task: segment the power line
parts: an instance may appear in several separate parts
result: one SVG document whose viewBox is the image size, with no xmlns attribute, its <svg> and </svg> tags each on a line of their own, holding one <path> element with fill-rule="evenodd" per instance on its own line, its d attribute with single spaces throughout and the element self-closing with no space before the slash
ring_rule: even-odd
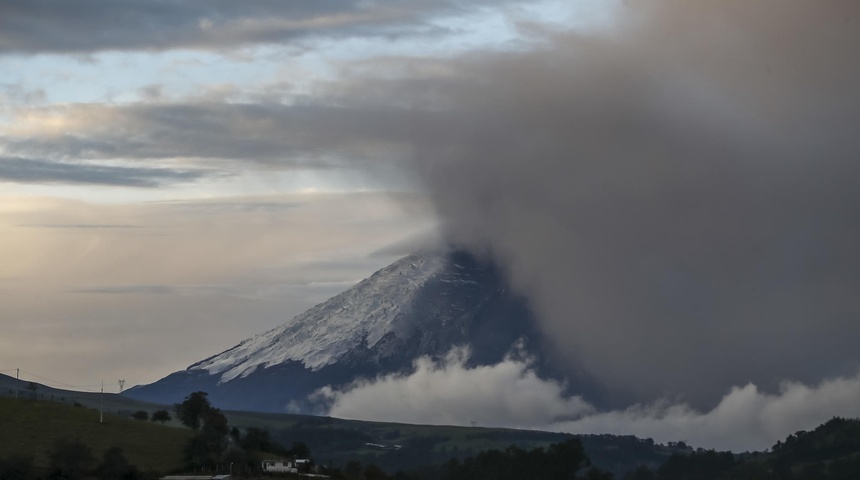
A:
<svg viewBox="0 0 860 480">
<path fill-rule="evenodd" d="M 15 372 L 17 381 L 28 381 L 17 377 L 21 374 L 26 374 L 31 377 L 38 379 L 42 382 L 50 382 L 50 384 L 45 383 L 46 386 L 61 389 L 74 389 L 77 391 L 88 393 L 99 393 L 100 384 L 76 385 L 70 384 L 45 377 L 23 369 L 11 368 L 13 369 L 4 369 L 0 370 L 0 373 Z"/>
<path fill-rule="evenodd" d="M 75 385 L 69 384 L 59 381 L 38 375 L 38 374 L 21 369 L 20 372 L 36 378 L 45 382 L 51 382 L 52 384 L 59 385 L 63 387 L 74 389 L 85 392 L 92 393 L 98 393 L 98 390 L 94 390 L 99 387 L 99 384 L 85 385 Z M 54 385 L 52 385 L 46 385 L 50 387 Z"/>
</svg>

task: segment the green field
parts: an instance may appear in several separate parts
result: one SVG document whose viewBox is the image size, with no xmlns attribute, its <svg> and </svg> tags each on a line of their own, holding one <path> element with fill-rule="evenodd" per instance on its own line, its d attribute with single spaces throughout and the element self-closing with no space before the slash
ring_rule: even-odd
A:
<svg viewBox="0 0 860 480">
<path fill-rule="evenodd" d="M 55 402 L 28 399 L 0 398 L 0 457 L 6 457 L 12 454 L 31 456 L 37 468 L 46 468 L 48 464 L 47 454 L 56 440 L 63 438 L 81 441 L 92 448 L 97 461 L 101 459 L 103 452 L 114 445 L 122 448 L 129 461 L 143 471 L 156 472 L 169 472 L 182 468 L 182 449 L 192 431 L 133 419 L 113 414 L 105 413 L 101 423 L 99 411 L 85 407 L 77 407 Z"/>
</svg>

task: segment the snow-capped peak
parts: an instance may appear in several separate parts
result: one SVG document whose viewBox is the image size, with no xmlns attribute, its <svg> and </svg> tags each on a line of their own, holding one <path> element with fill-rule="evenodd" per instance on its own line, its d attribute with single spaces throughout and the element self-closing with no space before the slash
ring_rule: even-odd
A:
<svg viewBox="0 0 860 480">
<path fill-rule="evenodd" d="M 363 343 L 372 348 L 388 333 L 398 334 L 409 323 L 401 320 L 409 314 L 410 300 L 425 282 L 445 267 L 445 255 L 427 253 L 410 255 L 380 270 L 348 290 L 318 305 L 278 327 L 248 339 L 220 354 L 190 366 L 188 370 L 205 370 L 212 374 L 221 374 L 220 383 L 249 375 L 259 367 L 265 368 L 289 361 L 301 362 L 308 369 L 316 371 L 336 361 Z"/>
</svg>

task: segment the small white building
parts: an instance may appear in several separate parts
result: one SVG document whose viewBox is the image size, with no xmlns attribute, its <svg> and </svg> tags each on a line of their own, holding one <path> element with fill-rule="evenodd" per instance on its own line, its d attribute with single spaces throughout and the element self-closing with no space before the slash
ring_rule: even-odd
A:
<svg viewBox="0 0 860 480">
<path fill-rule="evenodd" d="M 298 473 L 296 462 L 289 460 L 264 460 L 262 463 L 262 472 L 279 473 Z"/>
<path fill-rule="evenodd" d="M 232 477 L 229 475 L 171 475 L 167 476 L 161 477 L 159 480 L 228 480 Z"/>
</svg>

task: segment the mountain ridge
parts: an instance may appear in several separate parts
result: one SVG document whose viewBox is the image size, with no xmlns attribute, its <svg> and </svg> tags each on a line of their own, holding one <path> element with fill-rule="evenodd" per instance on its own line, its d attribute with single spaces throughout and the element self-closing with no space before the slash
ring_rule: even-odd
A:
<svg viewBox="0 0 860 480">
<path fill-rule="evenodd" d="M 161 403 L 175 403 L 192 391 L 207 391 L 215 403 L 226 408 L 269 412 L 326 413 L 326 406 L 322 398 L 309 398 L 321 387 L 345 387 L 359 378 L 373 378 L 391 373 L 408 374 L 414 371 L 414 361 L 421 357 L 442 358 L 454 348 L 468 347 L 471 353 L 466 366 L 491 365 L 501 362 L 512 352 L 528 356 L 542 377 L 563 381 L 567 378 L 547 357 L 537 320 L 526 299 L 509 288 L 503 274 L 493 263 L 462 251 L 423 251 L 405 257 L 381 269 L 349 289 L 272 329 L 241 341 L 234 347 L 195 363 L 152 384 L 133 387 L 124 393 L 134 398 Z M 592 384 L 577 378 L 579 390 L 596 390 Z"/>
</svg>

